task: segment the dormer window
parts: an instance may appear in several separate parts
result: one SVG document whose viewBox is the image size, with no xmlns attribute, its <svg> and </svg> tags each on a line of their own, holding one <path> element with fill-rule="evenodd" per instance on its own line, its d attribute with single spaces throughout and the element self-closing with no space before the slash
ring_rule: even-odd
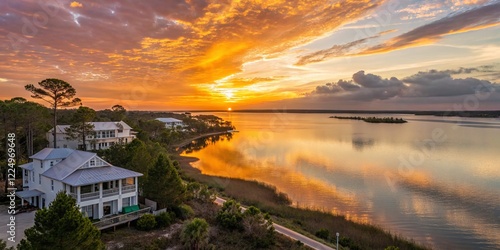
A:
<svg viewBox="0 0 500 250">
<path fill-rule="evenodd" d="M 95 163 L 95 159 L 91 159 L 90 161 L 90 165 L 91 167 L 97 165 Z"/>
<path fill-rule="evenodd" d="M 52 167 L 54 165 L 54 161 L 50 161 L 50 166 Z"/>
</svg>

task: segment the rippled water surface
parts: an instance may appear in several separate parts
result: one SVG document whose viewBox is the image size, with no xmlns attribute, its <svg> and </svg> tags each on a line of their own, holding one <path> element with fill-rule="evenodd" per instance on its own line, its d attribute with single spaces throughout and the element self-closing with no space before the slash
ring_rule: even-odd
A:
<svg viewBox="0 0 500 250">
<path fill-rule="evenodd" d="M 407 124 L 374 124 L 361 121 L 329 119 L 330 114 L 241 113 L 215 113 L 224 119 L 232 121 L 239 131 L 233 135 L 231 140 L 218 141 L 198 151 L 186 153 L 201 160 L 192 164 L 206 174 L 256 180 L 272 184 L 292 198 L 294 205 L 311 207 L 345 215 L 352 220 L 372 223 L 437 249 L 500 249 L 500 119 L 447 118 L 406 115 L 389 115 L 408 119 Z M 342 232 L 342 228 L 332 230 Z"/>
</svg>

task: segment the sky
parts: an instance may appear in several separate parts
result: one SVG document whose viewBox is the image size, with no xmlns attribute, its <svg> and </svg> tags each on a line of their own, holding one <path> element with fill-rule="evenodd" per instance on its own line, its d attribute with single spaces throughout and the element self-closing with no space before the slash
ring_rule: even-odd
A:
<svg viewBox="0 0 500 250">
<path fill-rule="evenodd" d="M 1 0 L 0 8 L 0 98 L 4 100 L 19 96 L 35 101 L 23 87 L 28 84 L 36 84 L 46 78 L 59 78 L 71 84 L 84 105 L 99 110 L 119 104 L 130 110 L 159 110 L 268 109 L 404 110 L 500 110 L 500 0 L 494 0 L 402 0 L 374 1 L 370 0 L 322 1 L 282 0 L 256 0 L 214 1 L 210 0 L 130 1 Z"/>
</svg>

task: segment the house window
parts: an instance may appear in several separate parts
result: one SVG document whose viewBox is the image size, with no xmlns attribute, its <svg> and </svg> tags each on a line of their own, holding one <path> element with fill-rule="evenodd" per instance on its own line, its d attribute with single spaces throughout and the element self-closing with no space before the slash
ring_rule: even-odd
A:
<svg viewBox="0 0 500 250">
<path fill-rule="evenodd" d="M 67 148 L 67 145 L 65 144 L 64 143 L 63 148 Z"/>
<path fill-rule="evenodd" d="M 54 182 L 55 181 L 51 180 L 51 190 L 54 191 Z"/>
<path fill-rule="evenodd" d="M 86 206 L 82 208 L 82 213 L 85 215 L 83 216 L 91 217 L 89 218 L 93 217 L 93 205 L 88 205 L 90 206 Z"/>
<path fill-rule="evenodd" d="M 122 181 L 122 182 L 124 186 L 133 185 L 135 184 L 135 178 L 127 178 Z"/>
<path fill-rule="evenodd" d="M 85 185 L 87 186 L 82 186 L 81 189 L 81 194 L 88 193 L 92 192 L 92 185 Z"/>
<path fill-rule="evenodd" d="M 90 162 L 90 166 L 95 166 L 96 164 L 95 163 L 95 159 L 91 159 Z"/>
<path fill-rule="evenodd" d="M 39 174 L 39 183 L 41 186 L 41 174 Z"/>
<path fill-rule="evenodd" d="M 130 198 L 123 198 L 122 201 L 122 207 L 130 206 Z"/>
<path fill-rule="evenodd" d="M 54 165 L 54 161 L 50 161 L 50 166 L 52 167 Z"/>
<path fill-rule="evenodd" d="M 76 194 L 77 190 L 76 191 L 76 187 L 72 186 L 70 186 L 70 193 L 72 193 Z"/>
</svg>

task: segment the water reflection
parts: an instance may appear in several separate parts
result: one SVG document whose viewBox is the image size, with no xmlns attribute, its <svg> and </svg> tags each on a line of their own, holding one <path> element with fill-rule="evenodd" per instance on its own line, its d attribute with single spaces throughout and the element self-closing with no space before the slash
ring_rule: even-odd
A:
<svg viewBox="0 0 500 250">
<path fill-rule="evenodd" d="M 456 126 L 457 122 L 447 118 L 445 123 L 431 118 L 411 121 L 403 126 L 391 126 L 329 119 L 323 115 L 300 114 L 282 115 L 287 122 L 277 130 L 270 129 L 266 121 L 272 120 L 273 114 L 243 114 L 233 113 L 230 118 L 240 132 L 229 138 L 199 142 L 187 149 L 186 154 L 200 158 L 194 165 L 206 174 L 262 181 L 276 186 L 280 191 L 288 194 L 295 206 L 309 207 L 341 214 L 356 221 L 375 223 L 392 232 L 398 233 L 439 249 L 500 248 L 500 195 L 500 170 L 498 166 L 498 149 L 500 145 L 500 135 L 496 129 Z M 446 139 L 429 146 L 429 141 L 436 129 L 442 131 Z M 469 119 L 471 125 L 483 122 Z"/>
<path fill-rule="evenodd" d="M 221 141 L 230 141 L 232 138 L 232 133 L 225 133 L 227 134 L 215 135 L 194 140 L 189 144 L 183 147 L 184 151 L 184 153 L 188 154 L 199 151 L 200 150 L 210 145 L 214 145 L 216 142 Z"/>
<path fill-rule="evenodd" d="M 374 139 L 370 138 L 354 137 L 353 136 L 352 142 L 353 148 L 358 151 L 363 151 L 363 149 L 371 147 L 374 145 Z"/>
</svg>

